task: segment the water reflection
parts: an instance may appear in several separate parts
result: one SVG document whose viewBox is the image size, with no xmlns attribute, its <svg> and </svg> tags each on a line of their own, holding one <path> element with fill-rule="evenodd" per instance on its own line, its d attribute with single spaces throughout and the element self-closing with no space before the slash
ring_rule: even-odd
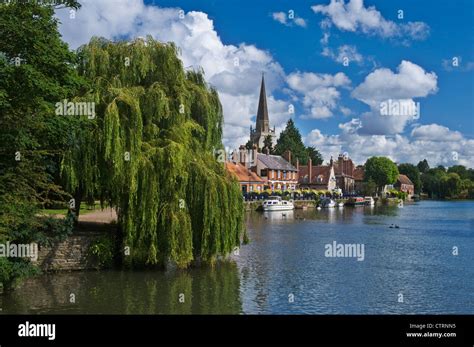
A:
<svg viewBox="0 0 474 347">
<path fill-rule="evenodd" d="M 17 290 L 1 297 L 2 313 L 6 314 L 13 313 L 27 314 L 42 313 L 54 314 L 58 313 L 121 314 L 238 314 L 242 312 L 242 305 L 240 299 L 238 270 L 236 264 L 230 261 L 225 261 L 212 268 L 208 267 L 183 271 L 170 271 L 165 273 L 160 271 L 113 271 L 61 273 L 44 275 L 28 280 Z"/>
</svg>

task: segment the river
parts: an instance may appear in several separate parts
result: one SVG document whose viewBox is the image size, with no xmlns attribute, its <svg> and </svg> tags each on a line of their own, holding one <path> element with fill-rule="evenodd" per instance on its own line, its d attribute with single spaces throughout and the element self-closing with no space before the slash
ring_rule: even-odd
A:
<svg viewBox="0 0 474 347">
<path fill-rule="evenodd" d="M 28 280 L 16 291 L 0 296 L 0 313 L 128 314 L 398 314 L 474 314 L 474 201 L 421 201 L 400 207 L 395 206 L 351 207 L 317 210 L 313 209 L 285 212 L 247 213 L 247 224 L 250 243 L 243 246 L 228 259 L 211 268 L 203 268 L 180 271 L 123 271 L 115 270 L 46 274 Z M 363 257 L 327 257 L 327 246 L 335 244 L 363 246 Z"/>
</svg>

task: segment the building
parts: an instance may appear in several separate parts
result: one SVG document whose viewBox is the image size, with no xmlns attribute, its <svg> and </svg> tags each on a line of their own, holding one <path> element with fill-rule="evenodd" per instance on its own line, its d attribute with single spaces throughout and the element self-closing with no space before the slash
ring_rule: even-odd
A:
<svg viewBox="0 0 474 347">
<path fill-rule="evenodd" d="M 264 180 L 257 175 L 256 173 L 247 168 L 239 162 L 228 161 L 225 164 L 226 169 L 238 180 L 242 191 L 242 193 L 257 192 L 262 192 L 264 189 Z"/>
<path fill-rule="evenodd" d="M 259 149 L 262 149 L 264 146 L 264 141 L 266 136 L 270 135 L 272 138 L 272 144 L 276 144 L 276 139 L 275 126 L 271 130 L 269 123 L 268 109 L 267 104 L 265 86 L 264 76 L 262 74 L 262 78 L 260 92 L 256 122 L 256 126 L 254 130 L 250 125 L 250 139 L 253 144 L 256 144 Z"/>
<path fill-rule="evenodd" d="M 329 164 L 334 166 L 337 187 L 341 189 L 344 194 L 350 194 L 354 193 L 355 189 L 355 178 L 354 176 L 355 166 L 353 162 L 347 155 L 339 154 L 337 162 L 333 162 L 332 156 Z"/>
<path fill-rule="evenodd" d="M 312 166 L 312 160 L 308 158 L 308 164 L 306 165 L 298 166 L 298 183 L 299 187 L 303 189 L 307 188 L 319 190 L 326 190 L 331 191 L 337 187 L 335 172 L 334 167 L 330 162 L 330 165 L 324 165 Z"/>
<path fill-rule="evenodd" d="M 354 178 L 354 191 L 359 194 L 363 192 L 364 188 L 364 177 L 365 173 L 364 166 L 360 165 L 361 166 L 357 166 L 354 170 L 353 176 Z"/>
<path fill-rule="evenodd" d="M 414 194 L 414 185 L 410 179 L 405 175 L 401 174 L 400 173 L 397 179 L 397 180 L 393 186 L 393 187 L 399 191 L 407 193 L 408 197 L 411 198 Z"/>
<path fill-rule="evenodd" d="M 262 153 L 256 153 L 256 165 L 254 169 L 258 176 L 265 180 L 265 187 L 274 190 L 295 190 L 298 182 L 298 171 L 296 167 L 291 164 L 291 152 L 287 151 L 285 154 L 289 157 L 288 160 L 281 156 Z"/>
</svg>

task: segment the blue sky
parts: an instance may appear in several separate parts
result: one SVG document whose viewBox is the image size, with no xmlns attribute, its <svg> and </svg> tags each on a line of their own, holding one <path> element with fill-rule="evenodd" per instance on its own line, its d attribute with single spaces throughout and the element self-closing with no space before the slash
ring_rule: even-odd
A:
<svg viewBox="0 0 474 347">
<path fill-rule="evenodd" d="M 426 157 L 433 164 L 461 164 L 473 167 L 474 145 L 473 115 L 474 101 L 473 1 L 469 0 L 448 1 L 438 0 L 418 0 L 376 1 L 372 0 L 256 1 L 210 1 L 188 0 L 183 1 L 100 0 L 83 2 L 83 7 L 73 18 L 64 10 L 57 13 L 62 23 L 60 29 L 65 40 L 74 48 L 88 41 L 93 34 L 111 39 L 130 38 L 150 34 L 159 40 L 176 42 L 183 52 L 183 64 L 188 68 L 203 66 L 208 82 L 219 91 L 225 114 L 224 144 L 234 148 L 248 139 L 248 128 L 254 121 L 261 72 L 265 72 L 270 112 L 270 121 L 280 132 L 289 117 L 294 118 L 304 137 L 305 142 L 318 148 L 327 160 L 330 156 L 346 152 L 359 164 L 372 155 L 386 155 L 399 162 L 416 162 Z M 420 113 L 380 115 L 380 106 L 389 99 L 403 106 L 419 103 Z M 288 105 L 294 105 L 295 114 L 288 113 Z M 458 66 L 452 66 L 454 56 L 459 60 Z M 403 10 L 403 19 L 398 18 L 399 10 Z"/>
</svg>

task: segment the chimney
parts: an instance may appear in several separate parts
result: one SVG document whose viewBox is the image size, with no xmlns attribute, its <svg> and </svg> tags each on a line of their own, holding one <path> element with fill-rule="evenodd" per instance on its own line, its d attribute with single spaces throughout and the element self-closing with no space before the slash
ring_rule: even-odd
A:
<svg viewBox="0 0 474 347">
<path fill-rule="evenodd" d="M 283 158 L 289 162 L 291 165 L 291 152 L 290 150 L 286 150 L 283 154 Z"/>
<path fill-rule="evenodd" d="M 236 150 L 235 149 L 232 153 L 232 161 L 235 165 L 238 161 L 238 155 Z"/>
<path fill-rule="evenodd" d="M 239 162 L 244 165 L 245 165 L 245 150 L 246 152 L 245 146 L 241 145 L 239 148 Z"/>
<path fill-rule="evenodd" d="M 312 181 L 312 160 L 310 157 L 308 160 L 308 169 L 309 179 L 309 183 L 313 182 Z"/>
<path fill-rule="evenodd" d="M 258 149 L 257 151 L 257 146 L 255 143 L 252 148 L 252 152 L 251 165 L 248 166 L 252 167 L 250 166 L 256 166 L 257 164 L 257 155 Z"/>
</svg>

